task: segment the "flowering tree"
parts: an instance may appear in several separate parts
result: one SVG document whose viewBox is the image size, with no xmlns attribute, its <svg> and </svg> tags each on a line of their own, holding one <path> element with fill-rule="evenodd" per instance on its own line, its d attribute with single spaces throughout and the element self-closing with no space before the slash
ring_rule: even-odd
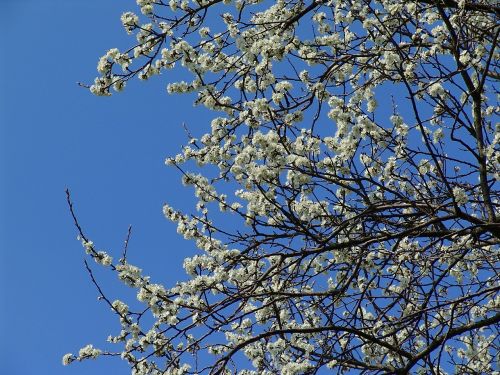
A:
<svg viewBox="0 0 500 375">
<path fill-rule="evenodd" d="M 88 345 L 78 355 L 66 354 L 63 363 L 114 354 L 129 362 L 133 374 L 312 374 L 327 370 L 337 373 L 493 373 L 498 360 L 500 326 L 499 263 L 500 223 L 500 132 L 498 99 L 500 8 L 491 0 L 294 0 L 267 2 L 256 0 L 137 0 L 142 16 L 127 11 L 121 17 L 126 33 L 135 34 L 137 42 L 128 50 L 111 49 L 98 61 L 99 76 L 89 90 L 98 95 L 111 95 L 112 90 L 121 91 L 132 77 L 144 80 L 163 73 L 169 80 L 168 93 L 195 93 L 196 102 L 215 112 L 210 128 L 200 137 L 191 136 L 181 153 L 165 162 L 181 171 L 184 183 L 194 188 L 198 203 L 192 213 L 180 212 L 166 204 L 164 212 L 186 239 L 195 241 L 201 253 L 184 261 L 187 279 L 172 286 L 156 285 L 124 256 L 117 262 L 94 246 L 77 225 L 87 254 L 99 263 L 115 271 L 122 282 L 137 290 L 137 299 L 145 306 L 136 312 L 124 302 L 101 295 L 121 322 L 121 332 L 107 339 L 121 348 L 115 352 L 100 350 Z M 172 75 L 183 69 L 192 74 L 192 81 L 172 82 Z"/>
</svg>

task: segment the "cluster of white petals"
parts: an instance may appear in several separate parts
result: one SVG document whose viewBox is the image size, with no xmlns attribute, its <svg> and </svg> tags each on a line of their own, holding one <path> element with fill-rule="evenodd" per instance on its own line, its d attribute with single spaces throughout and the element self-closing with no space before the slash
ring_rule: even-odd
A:
<svg viewBox="0 0 500 375">
<path fill-rule="evenodd" d="M 162 208 L 167 219 L 176 223 L 178 234 L 195 243 L 200 252 L 184 259 L 187 278 L 170 287 L 152 283 L 140 268 L 123 259 L 116 265 L 106 252 L 95 250 L 93 242 L 83 240 L 85 251 L 98 263 L 113 270 L 123 283 L 137 290 L 137 300 L 144 308 L 137 312 L 120 299 L 108 303 L 120 320 L 121 332 L 107 340 L 123 348 L 116 354 L 129 363 L 133 374 L 305 374 L 332 368 L 339 373 L 358 371 L 365 373 L 493 373 L 499 346 L 500 140 L 498 92 L 499 64 L 499 8 L 490 1 L 415 1 L 389 0 L 261 1 L 137 0 L 140 13 L 125 12 L 120 19 L 127 33 L 136 35 L 136 44 L 127 50 L 110 49 L 98 62 L 99 75 L 90 89 L 95 95 L 111 95 L 111 90 L 121 91 L 133 76 L 143 80 L 159 75 L 167 80 L 167 93 L 192 95 L 194 103 L 215 112 L 211 123 L 198 126 L 180 152 L 165 162 L 182 172 L 182 183 L 193 190 L 196 201 L 192 212 L 180 212 L 167 204 Z M 99 356 L 101 352 L 88 345 L 77 357 L 67 353 L 62 363 Z M 182 80 L 174 78 L 183 69 Z"/>
</svg>

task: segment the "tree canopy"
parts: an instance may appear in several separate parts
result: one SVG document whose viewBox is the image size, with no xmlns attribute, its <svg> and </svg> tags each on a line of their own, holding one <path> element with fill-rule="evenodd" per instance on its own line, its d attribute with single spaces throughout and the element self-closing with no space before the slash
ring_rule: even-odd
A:
<svg viewBox="0 0 500 375">
<path fill-rule="evenodd" d="M 136 374 L 315 374 L 326 370 L 336 373 L 399 374 L 492 373 L 498 365 L 500 306 L 499 284 L 500 196 L 499 50 L 500 7 L 490 0 L 328 0 L 304 1 L 216 0 L 137 0 L 141 15 L 126 11 L 121 18 L 125 31 L 137 38 L 128 50 L 110 49 L 98 62 L 99 75 L 89 90 L 99 96 L 123 90 L 130 79 L 167 79 L 170 94 L 192 93 L 196 104 L 214 111 L 210 124 L 199 124 L 180 153 L 165 162 L 181 171 L 183 183 L 194 188 L 197 204 L 190 213 L 165 205 L 165 217 L 177 223 L 178 232 L 201 249 L 198 255 L 185 259 L 186 280 L 170 285 L 155 284 L 140 268 L 127 262 L 125 253 L 118 262 L 95 247 L 76 222 L 87 255 L 115 271 L 122 282 L 135 289 L 144 309 L 133 312 L 128 303 L 101 295 L 121 322 L 121 332 L 107 339 L 120 349 L 111 352 L 88 346 L 63 358 L 64 363 L 107 355 L 121 356 Z M 177 75 L 190 78 L 179 82 Z"/>
</svg>

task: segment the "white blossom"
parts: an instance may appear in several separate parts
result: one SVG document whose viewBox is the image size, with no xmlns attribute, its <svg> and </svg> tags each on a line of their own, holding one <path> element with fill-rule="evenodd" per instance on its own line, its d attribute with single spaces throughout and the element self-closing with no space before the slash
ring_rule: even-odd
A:
<svg viewBox="0 0 500 375">
<path fill-rule="evenodd" d="M 102 351 L 93 347 L 93 345 L 89 344 L 79 350 L 78 359 L 81 360 L 81 359 L 90 358 L 94 359 L 101 355 Z"/>
<path fill-rule="evenodd" d="M 71 363 L 74 359 L 74 357 L 72 353 L 68 353 L 63 356 L 62 361 L 63 365 L 65 365 L 65 366 Z"/>
<path fill-rule="evenodd" d="M 335 373 L 442 373 L 453 364 L 457 373 L 494 373 L 496 341 L 493 327 L 500 300 L 496 293 L 499 234 L 494 225 L 500 214 L 499 189 L 500 173 L 500 127 L 495 121 L 499 111 L 496 83 L 498 53 L 494 48 L 497 13 L 489 2 L 411 2 L 403 0 L 298 2 L 171 0 L 167 3 L 149 0 L 137 0 L 137 13 L 124 12 L 121 19 L 125 31 L 135 37 L 124 49 L 110 48 L 97 62 L 98 75 L 89 90 L 100 97 L 124 90 L 131 79 L 149 81 L 162 73 L 168 94 L 188 94 L 205 114 L 187 130 L 188 139 L 176 154 L 168 155 L 164 163 L 180 172 L 182 183 L 193 192 L 194 200 L 183 202 L 181 211 L 165 203 L 163 213 L 181 236 L 197 248 L 183 259 L 185 277 L 167 286 L 155 282 L 125 258 L 114 264 L 111 256 L 80 234 L 85 253 L 132 289 L 136 299 L 122 301 L 101 293 L 100 297 L 117 317 L 121 330 L 107 339 L 119 351 L 103 353 L 127 360 L 133 374 L 237 373 L 243 375 L 320 373 L 328 368 Z M 98 357 L 103 352 L 88 345 L 76 356 L 67 353 L 62 363 Z M 154 101 L 136 110 L 156 111 Z"/>
<path fill-rule="evenodd" d="M 468 198 L 467 194 L 463 188 L 457 186 L 453 188 L 453 192 L 454 198 L 457 204 L 459 205 L 463 205 L 467 203 L 468 202 Z"/>
</svg>

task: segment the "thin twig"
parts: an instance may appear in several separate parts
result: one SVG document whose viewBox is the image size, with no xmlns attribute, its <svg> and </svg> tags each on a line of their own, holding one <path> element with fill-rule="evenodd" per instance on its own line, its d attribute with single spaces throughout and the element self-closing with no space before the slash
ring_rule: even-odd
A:
<svg viewBox="0 0 500 375">
<path fill-rule="evenodd" d="M 83 231 L 79 223 L 75 213 L 69 189 L 68 188 L 64 191 L 66 192 L 66 197 L 70 212 L 73 219 L 74 223 L 79 233 L 80 238 L 84 240 L 85 242 L 89 242 Z"/>
<path fill-rule="evenodd" d="M 126 262 L 128 246 L 131 235 L 132 225 L 129 225 L 126 238 L 124 242 L 123 254 L 121 260 L 120 258 L 120 263 L 125 264 Z"/>
</svg>

